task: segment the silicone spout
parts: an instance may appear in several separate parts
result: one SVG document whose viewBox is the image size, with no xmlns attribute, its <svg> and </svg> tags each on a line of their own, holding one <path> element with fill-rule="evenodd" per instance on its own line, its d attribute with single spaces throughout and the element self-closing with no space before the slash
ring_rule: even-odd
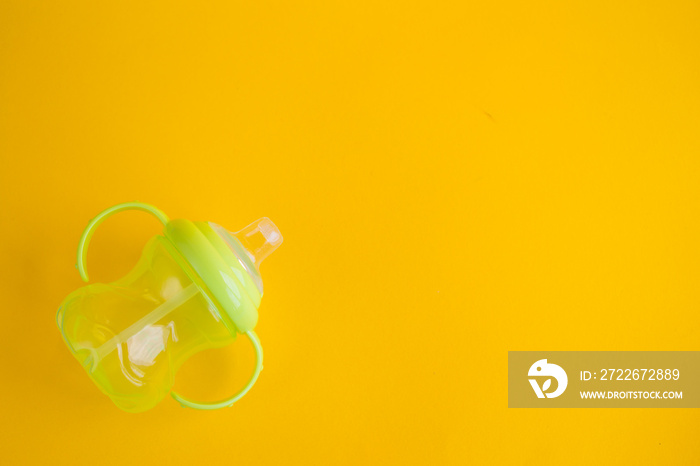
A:
<svg viewBox="0 0 700 466">
<path fill-rule="evenodd" d="M 269 218 L 260 218 L 238 232 L 230 232 L 216 224 L 209 222 L 210 226 L 228 246 L 252 280 L 259 293 L 258 302 L 263 292 L 263 286 L 260 274 L 259 267 L 263 260 L 279 247 L 283 243 L 283 238 L 278 228 Z"/>
<path fill-rule="evenodd" d="M 237 232 L 233 234 L 239 241 L 244 248 L 256 269 L 259 269 L 259 264 L 281 245 L 283 238 L 279 230 L 276 226 L 269 218 L 264 217 L 259 219 Z"/>
</svg>

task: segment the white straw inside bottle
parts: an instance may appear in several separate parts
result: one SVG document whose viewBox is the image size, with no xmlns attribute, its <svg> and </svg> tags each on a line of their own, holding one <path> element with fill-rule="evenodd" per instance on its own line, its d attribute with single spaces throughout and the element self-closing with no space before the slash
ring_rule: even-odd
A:
<svg viewBox="0 0 700 466">
<path fill-rule="evenodd" d="M 199 290 L 196 285 L 193 283 L 180 291 L 149 313 L 119 333 L 96 349 L 94 353 L 93 370 L 101 360 L 117 348 L 118 345 L 123 342 L 128 342 L 128 340 L 148 326 L 154 324 L 197 294 Z"/>
</svg>

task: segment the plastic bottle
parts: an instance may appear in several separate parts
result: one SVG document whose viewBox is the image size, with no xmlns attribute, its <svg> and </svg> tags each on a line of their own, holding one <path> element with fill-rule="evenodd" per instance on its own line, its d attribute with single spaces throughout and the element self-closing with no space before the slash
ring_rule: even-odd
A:
<svg viewBox="0 0 700 466">
<path fill-rule="evenodd" d="M 265 217 L 233 234 L 212 222 L 192 222 L 188 220 L 170 220 L 161 211 L 150 205 L 135 202 L 118 205 L 104 211 L 90 222 L 79 243 L 77 266 L 83 280 L 89 281 L 84 265 L 88 245 L 95 228 L 110 215 L 129 209 L 143 210 L 156 216 L 165 225 L 163 235 L 154 236 L 145 247 L 140 260 L 133 270 L 121 279 L 109 284 L 92 284 L 74 291 L 62 303 L 57 314 L 57 323 L 68 346 L 95 383 L 119 408 L 135 413 L 152 408 L 169 393 L 182 405 L 200 409 L 216 409 L 232 405 L 253 386 L 262 368 L 262 348 L 254 331 L 263 290 L 259 264 L 283 242 L 277 227 Z M 256 368 L 247 385 L 230 398 L 214 403 L 197 403 L 171 391 L 178 368 L 193 354 L 206 349 L 221 347 L 232 343 L 238 334 L 245 334 L 251 341 L 256 351 Z"/>
</svg>

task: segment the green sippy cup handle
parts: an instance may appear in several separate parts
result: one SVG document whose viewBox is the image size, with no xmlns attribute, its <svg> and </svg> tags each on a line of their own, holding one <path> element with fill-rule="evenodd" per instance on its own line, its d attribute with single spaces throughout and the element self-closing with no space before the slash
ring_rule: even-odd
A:
<svg viewBox="0 0 700 466">
<path fill-rule="evenodd" d="M 213 410 L 231 406 L 248 392 L 254 385 L 262 369 L 263 355 L 261 344 L 255 332 L 251 330 L 244 332 L 251 341 L 254 347 L 256 355 L 256 365 L 255 370 L 251 378 L 243 389 L 229 398 L 218 402 L 204 403 L 194 402 L 183 397 L 174 391 L 171 392 L 171 396 L 183 406 L 203 410 Z"/>
<path fill-rule="evenodd" d="M 168 223 L 169 219 L 165 214 L 154 206 L 136 201 L 116 205 L 105 210 L 99 214 L 89 222 L 86 228 L 83 232 L 79 244 L 77 254 L 77 267 L 81 277 L 86 283 L 89 279 L 85 266 L 88 245 L 95 229 L 107 218 L 112 215 L 127 210 L 141 210 L 152 214 L 158 218 L 164 225 Z"/>
</svg>

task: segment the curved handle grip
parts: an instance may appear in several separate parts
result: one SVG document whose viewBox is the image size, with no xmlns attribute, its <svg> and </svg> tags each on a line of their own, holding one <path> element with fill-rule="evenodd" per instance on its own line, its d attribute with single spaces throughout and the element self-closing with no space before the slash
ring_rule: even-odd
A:
<svg viewBox="0 0 700 466">
<path fill-rule="evenodd" d="M 259 340 L 254 331 L 250 330 L 245 333 L 251 341 L 255 349 L 256 355 L 256 365 L 255 370 L 251 378 L 243 389 L 234 395 L 222 401 L 209 403 L 200 403 L 189 400 L 183 397 L 174 391 L 170 395 L 184 407 L 188 407 L 196 409 L 207 410 L 213 410 L 231 406 L 248 392 L 255 383 L 262 369 L 263 355 L 262 348 Z"/>
<path fill-rule="evenodd" d="M 169 219 L 162 211 L 151 205 L 138 202 L 129 202 L 116 205 L 105 210 L 91 220 L 82 234 L 79 244 L 77 254 L 77 267 L 83 281 L 88 282 L 88 275 L 85 266 L 88 245 L 96 227 L 100 225 L 105 219 L 114 214 L 127 210 L 141 210 L 152 214 L 158 218 L 164 225 L 168 223 Z"/>
</svg>

